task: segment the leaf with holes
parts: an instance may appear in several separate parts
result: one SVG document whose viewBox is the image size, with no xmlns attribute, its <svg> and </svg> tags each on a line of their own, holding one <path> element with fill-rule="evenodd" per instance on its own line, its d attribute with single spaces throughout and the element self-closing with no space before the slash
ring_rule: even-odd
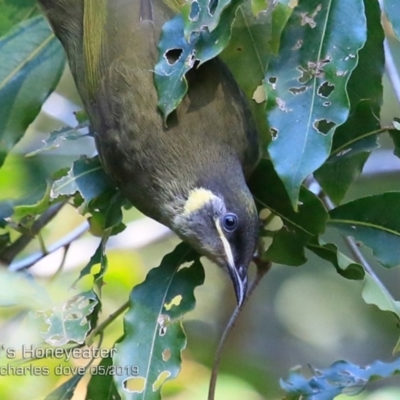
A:
<svg viewBox="0 0 400 400">
<path fill-rule="evenodd" d="M 309 400 L 330 400 L 341 394 L 350 395 L 355 395 L 361 392 L 369 382 L 374 381 L 378 378 L 386 378 L 400 373 L 400 358 L 390 363 L 384 363 L 380 361 L 376 361 L 372 364 L 365 367 L 360 367 L 346 361 L 338 361 L 331 365 L 328 369 L 322 370 L 311 367 L 312 378 L 306 378 L 300 373 L 299 368 L 293 369 L 286 380 L 281 380 L 280 384 L 283 390 L 287 393 L 283 400 L 296 400 L 300 399 Z"/>
<path fill-rule="evenodd" d="M 131 399 L 152 400 L 161 398 L 160 391 L 165 381 L 176 377 L 180 371 L 181 352 L 186 345 L 186 339 L 181 323 L 183 315 L 194 308 L 195 303 L 194 292 L 195 287 L 201 285 L 204 280 L 204 272 L 198 257 L 187 244 L 181 243 L 174 251 L 164 257 L 159 268 L 151 270 L 143 283 L 133 289 L 130 299 L 130 308 L 124 318 L 124 336 L 115 346 L 116 352 L 113 358 L 114 365 L 121 367 L 123 373 L 114 375 L 114 379 L 118 392 L 123 400 Z M 190 263 L 190 267 L 186 267 L 185 263 Z"/>
<path fill-rule="evenodd" d="M 372 249 L 375 256 L 382 265 L 390 268 L 400 264 L 400 215 L 398 211 L 400 202 L 400 192 L 390 192 L 382 194 L 366 197 L 355 200 L 342 205 L 330 211 L 330 216 L 329 225 L 337 229 L 345 235 L 352 236 L 356 239 Z"/>
<path fill-rule="evenodd" d="M 346 86 L 350 76 L 357 63 L 357 53 L 366 41 L 366 23 L 363 0 L 313 0 L 300 2 L 293 12 L 283 32 L 279 54 L 276 59 L 271 59 L 264 83 L 267 93 L 268 120 L 273 138 L 269 146 L 269 153 L 276 169 L 285 186 L 294 209 L 298 209 L 298 196 L 301 185 L 305 178 L 323 164 L 330 154 L 333 131 L 347 120 L 349 109 L 349 103 L 346 91 Z"/>
<path fill-rule="evenodd" d="M 73 165 L 67 175 L 54 182 L 51 191 L 51 197 L 56 198 L 62 195 L 72 195 L 79 191 L 83 198 L 87 203 L 108 190 L 112 190 L 114 186 L 108 176 L 105 172 L 98 158 L 99 157 L 89 158 L 82 156 L 78 160 L 74 161 Z"/>
<path fill-rule="evenodd" d="M 287 20 L 291 9 L 278 3 L 274 9 L 271 4 L 267 10 L 259 13 L 255 16 L 252 10 L 252 4 L 246 1 L 237 11 L 235 20 L 232 29 L 232 36 L 228 45 L 221 54 L 221 58 L 227 65 L 231 71 L 236 81 L 246 96 L 252 109 L 254 117 L 258 127 L 258 131 L 263 138 L 265 143 L 269 142 L 270 137 L 265 118 L 265 93 L 262 84 L 269 58 L 272 52 L 271 48 L 276 47 L 279 40 L 279 34 Z"/>
<path fill-rule="evenodd" d="M 347 88 L 351 106 L 350 114 L 348 120 L 336 130 L 333 138 L 332 151 L 327 163 L 315 172 L 315 177 L 321 185 L 325 192 L 336 204 L 340 204 L 351 184 L 358 178 L 367 159 L 370 151 L 378 147 L 376 131 L 380 128 L 379 118 L 383 95 L 382 76 L 384 72 L 384 56 L 383 43 L 384 35 L 380 17 L 380 10 L 378 2 L 364 1 L 367 20 L 367 40 L 364 47 L 360 50 L 358 63 L 350 78 Z M 368 85 L 364 84 L 367 80 Z"/>
<path fill-rule="evenodd" d="M 64 127 L 60 129 L 52 132 L 51 132 L 46 140 L 43 140 L 43 146 L 31 152 L 26 155 L 27 157 L 31 157 L 40 153 L 44 151 L 47 151 L 55 149 L 59 147 L 62 141 L 75 141 L 88 135 L 80 131 L 79 128 Z"/>
<path fill-rule="evenodd" d="M 323 259 L 331 263 L 335 267 L 337 272 L 342 276 L 348 279 L 360 280 L 364 278 L 365 274 L 364 267 L 360 264 L 355 262 L 348 257 L 344 254 L 340 252 L 335 244 L 330 243 L 326 243 L 322 240 L 316 237 L 315 236 L 308 244 L 307 248 Z"/>
<path fill-rule="evenodd" d="M 280 217 L 283 223 L 283 227 L 272 235 L 273 240 L 271 245 L 263 256 L 267 260 L 278 263 L 289 265 L 301 265 L 306 261 L 304 250 L 308 242 L 313 236 L 318 235 L 324 232 L 326 223 L 328 219 L 328 215 L 321 201 L 312 193 L 302 186 L 300 192 L 300 204 L 298 212 L 294 211 L 289 198 L 282 182 L 277 175 L 270 160 L 262 160 L 258 167 L 252 175 L 249 181 L 249 186 L 255 198 L 257 206 L 261 209 L 267 208 L 276 216 Z"/>
<path fill-rule="evenodd" d="M 399 4 L 398 0 L 383 0 L 384 9 L 387 17 L 392 26 L 394 32 L 398 39 L 400 39 L 400 21 Z"/>
<path fill-rule="evenodd" d="M 0 166 L 2 165 L 7 154 L 12 148 L 23 136 L 27 128 L 37 116 L 43 103 L 56 86 L 63 70 L 65 61 L 64 54 L 61 45 L 51 31 L 46 20 L 39 16 L 20 23 L 0 40 L 0 97 L 2 101 L 0 109 Z"/>
<path fill-rule="evenodd" d="M 231 2 L 231 0 L 193 0 L 183 5 L 181 12 L 184 19 L 185 26 L 184 33 L 186 39 L 188 42 L 194 32 L 201 32 L 205 31 L 212 32 L 218 25 L 223 11 Z"/>
<path fill-rule="evenodd" d="M 157 64 L 155 66 L 155 83 L 159 96 L 158 106 L 162 113 L 165 121 L 170 113 L 177 108 L 187 91 L 188 86 L 185 75 L 195 64 L 197 59 L 202 63 L 207 61 L 215 57 L 225 48 L 229 41 L 231 34 L 231 26 L 234 20 L 236 11 L 242 0 L 233 0 L 231 4 L 224 10 L 221 20 L 217 27 L 211 33 L 204 31 L 200 33 L 196 32 L 192 33 L 190 40 L 186 40 L 184 34 L 184 22 L 182 15 L 178 15 L 164 24 L 158 46 L 159 56 Z"/>
<path fill-rule="evenodd" d="M 87 334 L 91 327 L 88 319 L 98 302 L 96 294 L 92 291 L 88 291 L 74 296 L 64 303 L 56 305 L 50 309 L 36 312 L 36 319 L 41 320 L 46 327 L 40 334 L 48 344 L 55 346 L 61 346 L 70 342 L 83 343 Z"/>
</svg>

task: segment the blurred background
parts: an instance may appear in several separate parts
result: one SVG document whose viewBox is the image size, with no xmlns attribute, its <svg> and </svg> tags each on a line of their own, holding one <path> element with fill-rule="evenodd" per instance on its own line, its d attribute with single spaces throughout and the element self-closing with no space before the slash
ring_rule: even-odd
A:
<svg viewBox="0 0 400 400">
<path fill-rule="evenodd" d="M 304 266 L 295 268 L 275 264 L 265 277 L 246 306 L 225 348 L 217 388 L 217 399 L 273 400 L 283 398 L 278 379 L 287 377 L 291 368 L 301 365 L 307 375 L 311 373 L 308 364 L 321 369 L 329 367 L 333 362 L 343 359 L 359 365 L 367 365 L 378 359 L 389 363 L 393 358 L 392 351 L 399 338 L 399 328 L 394 317 L 364 303 L 361 297 L 361 282 L 344 280 L 330 265 L 308 252 L 308 261 Z M 46 189 L 46 177 L 53 171 L 69 166 L 81 154 L 93 155 L 95 151 L 92 139 L 88 138 L 63 143 L 59 147 L 28 158 L 23 155 L 39 148 L 49 133 L 63 126 L 76 124 L 73 112 L 82 108 L 70 74 L 67 69 L 57 90 L 47 101 L 40 115 L 10 156 L 0 171 L 0 200 L 23 197 L 39 199 Z M 188 338 L 188 345 L 183 354 L 182 371 L 178 379 L 167 383 L 164 388 L 165 399 L 205 399 L 216 347 L 236 302 L 231 284 L 225 273 L 204 260 L 206 280 L 204 285 L 196 289 L 197 307 L 185 318 L 184 325 Z M 161 259 L 180 241 L 164 227 L 144 217 L 135 210 L 127 210 L 124 219 L 129 228 L 109 241 L 109 266 L 104 279 L 102 320 L 126 301 L 133 286 L 143 281 L 148 271 L 159 265 Z M 68 288 L 93 254 L 101 239 L 83 233 L 71 246 L 67 254 L 64 271 L 54 276 L 63 256 L 62 248 L 41 260 L 29 270 L 40 285 L 46 289 L 54 301 L 64 301 L 75 293 Z M 362 196 L 393 190 L 400 190 L 400 160 L 393 155 L 391 139 L 383 134 L 380 139 L 381 147 L 372 154 L 360 179 L 347 194 L 346 201 Z M 0 376 L 0 399 L 41 399 L 69 377 L 51 374 L 47 376 Z M 16 306 L 0 307 L 0 342 L 5 347 L 19 347 L 32 333 L 28 331 L 24 312 Z M 86 230 L 85 218 L 78 214 L 75 209 L 66 206 L 44 230 L 43 239 L 48 247 L 55 245 L 72 232 L 77 235 Z M 353 398 L 359 400 L 400 400 L 400 378 L 394 377 L 370 384 L 366 390 Z M 388 270 L 373 262 L 369 249 L 362 248 L 365 254 L 386 286 L 396 298 L 400 298 L 400 269 Z M 399 116 L 399 105 L 385 76 L 385 94 L 381 117 L 383 126 L 390 124 L 394 116 Z M 102 347 L 111 346 L 122 334 L 122 317 L 108 327 Z M 39 241 L 35 239 L 11 268 L 17 269 L 40 249 Z M 49 366 L 51 371 L 60 364 L 70 365 L 85 365 L 85 360 L 74 359 L 71 364 L 58 359 L 40 360 L 35 365 Z M 79 385 L 73 400 L 85 398 L 86 379 Z M 400 66 L 400 47 L 398 41 L 390 44 L 398 66 Z M 340 240 L 336 231 L 327 230 L 326 241 Z M 27 292 L 24 301 L 34 303 L 35 292 Z M 14 288 L 0 287 L 3 293 Z M 351 398 L 343 395 L 337 398 L 341 400 Z M 79 284 L 85 288 L 85 280 Z"/>
</svg>

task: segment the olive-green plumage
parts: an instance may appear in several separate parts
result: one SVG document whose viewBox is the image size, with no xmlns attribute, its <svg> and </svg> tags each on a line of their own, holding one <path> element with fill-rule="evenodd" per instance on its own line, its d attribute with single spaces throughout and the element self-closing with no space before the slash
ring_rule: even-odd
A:
<svg viewBox="0 0 400 400">
<path fill-rule="evenodd" d="M 55 33 L 64 46 L 75 82 L 89 116 L 100 158 L 106 170 L 130 201 L 142 212 L 168 226 L 197 250 L 228 270 L 233 281 L 239 303 L 243 303 L 247 281 L 247 268 L 257 244 L 258 218 L 254 202 L 245 181 L 259 160 L 260 150 L 258 138 L 247 104 L 226 66 L 217 58 L 188 73 L 189 91 L 181 105 L 168 119 L 166 127 L 157 106 L 157 97 L 153 73 L 157 53 L 156 45 L 162 24 L 171 16 L 168 8 L 159 0 L 153 5 L 147 0 L 39 0 Z"/>
</svg>

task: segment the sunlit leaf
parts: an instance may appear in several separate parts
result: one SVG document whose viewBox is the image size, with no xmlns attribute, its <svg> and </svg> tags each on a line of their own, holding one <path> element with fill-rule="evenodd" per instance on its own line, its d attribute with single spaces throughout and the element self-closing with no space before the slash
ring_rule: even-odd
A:
<svg viewBox="0 0 400 400">
<path fill-rule="evenodd" d="M 398 211 L 400 200 L 400 192 L 389 192 L 383 194 L 366 197 L 355 200 L 342 205 L 330 211 L 330 219 L 328 223 L 345 235 L 352 236 L 356 239 L 372 249 L 375 256 L 385 267 L 393 267 L 400 264 L 400 215 Z"/>
<path fill-rule="evenodd" d="M 346 91 L 346 86 L 350 76 L 357 63 L 357 53 L 366 41 L 366 22 L 362 0 L 314 0 L 300 2 L 293 12 L 282 34 L 280 50 L 277 58 L 271 59 L 265 81 L 268 100 L 268 120 L 273 138 L 269 146 L 269 153 L 279 176 L 283 181 L 294 208 L 298 207 L 298 194 L 302 183 L 306 177 L 322 165 L 330 154 L 333 131 L 347 119 L 349 111 L 349 103 Z"/>
<path fill-rule="evenodd" d="M 0 96 L 2 103 L 0 110 L 0 166 L 2 165 L 7 154 L 11 149 L 22 137 L 30 123 L 35 119 L 48 95 L 52 92 L 59 80 L 65 64 L 64 53 L 60 44 L 53 34 L 44 18 L 40 16 L 23 22 L 19 24 L 0 40 Z"/>
<path fill-rule="evenodd" d="M 164 257 L 160 267 L 150 271 L 145 281 L 133 289 L 130 300 L 131 306 L 124 319 L 124 337 L 115 345 L 116 353 L 113 359 L 114 365 L 122 367 L 123 374 L 114 376 L 115 384 L 122 399 L 140 399 L 152 400 L 161 398 L 160 391 L 165 381 L 176 377 L 180 370 L 181 352 L 186 345 L 186 339 L 181 324 L 182 316 L 195 307 L 195 300 L 193 292 L 196 286 L 201 285 L 204 280 L 204 272 L 197 256 L 186 244 L 182 243 L 176 247 L 173 252 Z M 184 263 L 191 263 L 188 268 Z"/>
<path fill-rule="evenodd" d="M 320 239 L 316 238 L 312 238 L 314 239 L 308 243 L 308 249 L 314 252 L 315 254 L 329 262 L 335 267 L 338 273 L 348 279 L 352 279 L 359 280 L 364 278 L 365 274 L 363 266 L 355 262 L 348 257 L 340 251 L 336 245 L 332 243 L 326 243 Z"/>
<path fill-rule="evenodd" d="M 42 320 L 47 327 L 47 330 L 41 332 L 41 335 L 46 342 L 54 346 L 60 346 L 70 342 L 83 343 L 87 334 L 91 327 L 88 319 L 98 301 L 96 294 L 92 291 L 88 291 L 74 296 L 70 299 L 62 304 L 58 304 L 49 309 L 36 312 L 36 318 Z"/>
<path fill-rule="evenodd" d="M 392 313 L 396 316 L 397 320 L 400 321 L 400 301 L 395 301 L 392 296 L 388 291 L 383 285 L 378 283 L 370 274 L 366 274 L 363 287 L 362 294 L 363 299 L 366 303 L 375 305 L 383 311 L 388 311 Z"/>
</svg>

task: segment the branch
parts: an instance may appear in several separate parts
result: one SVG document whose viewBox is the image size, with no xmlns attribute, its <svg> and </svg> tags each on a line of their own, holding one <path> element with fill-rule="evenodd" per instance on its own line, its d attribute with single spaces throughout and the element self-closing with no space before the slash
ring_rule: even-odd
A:
<svg viewBox="0 0 400 400">
<path fill-rule="evenodd" d="M 65 201 L 50 206 L 35 222 L 34 222 L 30 231 L 30 235 L 22 235 L 14 242 L 11 245 L 4 249 L 0 255 L 0 263 L 3 263 L 7 265 L 11 264 L 13 260 L 33 239 L 40 231 L 43 227 L 47 225 L 58 213 L 61 209 L 66 203 Z"/>
</svg>

